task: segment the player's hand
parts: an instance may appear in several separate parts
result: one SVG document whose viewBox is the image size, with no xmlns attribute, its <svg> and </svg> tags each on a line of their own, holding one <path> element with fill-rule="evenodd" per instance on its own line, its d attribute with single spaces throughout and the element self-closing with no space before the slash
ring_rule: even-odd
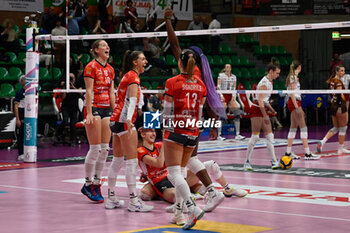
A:
<svg viewBox="0 0 350 233">
<path fill-rule="evenodd" d="M 301 107 L 299 107 L 295 109 L 297 118 L 299 118 L 303 117 L 302 111 Z"/>
<path fill-rule="evenodd" d="M 17 128 L 20 128 L 21 124 L 21 122 L 18 118 L 16 121 L 16 124 Z"/>
<path fill-rule="evenodd" d="M 216 140 L 217 136 L 217 130 L 213 128 L 213 129 L 210 130 L 209 135 L 209 140 Z"/>
<path fill-rule="evenodd" d="M 134 127 L 134 124 L 129 120 L 127 120 L 127 124 L 128 130 L 129 135 L 131 135 L 133 127 Z"/>
<path fill-rule="evenodd" d="M 143 183 L 147 182 L 147 176 L 142 172 L 140 175 L 139 181 Z"/>
<path fill-rule="evenodd" d="M 263 120 L 265 125 L 269 125 L 270 124 L 270 120 L 269 116 L 265 116 L 264 118 L 263 116 Z"/>
<path fill-rule="evenodd" d="M 95 119 L 95 117 L 90 113 L 91 114 L 87 114 L 86 119 L 85 118 L 84 122 L 86 125 L 93 124 Z"/>
<path fill-rule="evenodd" d="M 167 7 L 164 12 L 164 17 L 165 19 L 170 18 L 172 17 L 173 13 L 172 9 L 169 7 Z"/>
</svg>

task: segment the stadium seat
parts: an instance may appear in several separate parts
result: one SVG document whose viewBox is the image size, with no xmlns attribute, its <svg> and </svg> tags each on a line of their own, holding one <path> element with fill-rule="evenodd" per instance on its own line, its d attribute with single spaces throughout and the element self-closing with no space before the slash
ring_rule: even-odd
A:
<svg viewBox="0 0 350 233">
<path fill-rule="evenodd" d="M 122 64 L 122 57 L 121 59 L 120 55 L 115 55 L 114 58 L 114 60 L 117 66 L 121 66 Z"/>
<path fill-rule="evenodd" d="M 80 59 L 80 60 L 85 67 L 91 60 L 90 55 L 85 53 L 83 53 Z"/>
<path fill-rule="evenodd" d="M 23 75 L 23 74 L 20 68 L 16 67 L 10 67 L 9 71 L 8 80 L 14 81 L 18 81 L 21 75 Z"/>
<path fill-rule="evenodd" d="M 292 64 L 293 60 L 294 60 L 292 56 L 288 56 L 290 57 L 287 57 L 287 64 L 290 65 Z"/>
<path fill-rule="evenodd" d="M 253 67 L 254 68 L 250 68 L 249 71 L 251 78 L 256 81 L 257 80 L 260 78 L 259 75 L 259 73 L 257 69 Z"/>
<path fill-rule="evenodd" d="M 232 71 L 232 72 L 238 79 L 242 77 L 241 71 L 237 68 L 233 68 Z"/>
<path fill-rule="evenodd" d="M 257 69 L 258 71 L 259 79 L 261 79 L 264 75 L 265 77 L 266 71 L 264 68 L 259 68 Z"/>
<path fill-rule="evenodd" d="M 285 48 L 284 47 L 280 45 L 280 46 L 277 47 L 278 53 L 280 55 L 285 55 L 287 53 Z"/>
<path fill-rule="evenodd" d="M 10 65 L 14 64 L 14 63 L 17 59 L 17 57 L 15 53 L 13 52 L 6 52 L 5 55 L 6 53 L 9 57 L 9 61 L 8 62 L 2 61 L 1 60 L 0 65 Z"/>
<path fill-rule="evenodd" d="M 270 55 L 270 49 L 267 45 L 263 45 L 261 48 L 261 55 L 268 56 Z"/>
<path fill-rule="evenodd" d="M 249 34 L 247 34 L 243 37 L 245 37 L 245 43 L 248 45 L 255 45 L 259 44 L 259 42 L 254 40 L 252 36 Z"/>
<path fill-rule="evenodd" d="M 13 25 L 12 27 L 17 35 L 18 31 L 19 33 L 19 27 L 17 25 Z"/>
<path fill-rule="evenodd" d="M 226 55 L 224 55 L 223 57 L 222 55 L 222 60 L 225 66 L 226 63 L 227 64 L 231 64 L 232 62 L 230 57 Z"/>
<path fill-rule="evenodd" d="M 212 74 L 213 78 L 217 78 L 219 75 L 220 72 L 221 74 L 221 69 L 217 67 L 213 69 L 213 76 Z"/>
<path fill-rule="evenodd" d="M 275 56 L 279 54 L 277 47 L 275 45 L 271 45 L 270 48 L 270 54 L 273 56 Z"/>
<path fill-rule="evenodd" d="M 18 92 L 22 87 L 21 83 L 17 82 L 15 86 L 15 92 Z"/>
<path fill-rule="evenodd" d="M 237 37 L 237 44 L 241 46 L 245 44 L 246 43 L 245 36 L 242 34 L 238 34 Z"/>
<path fill-rule="evenodd" d="M 62 73 L 60 69 L 61 68 L 55 67 L 53 67 L 53 76 L 54 80 L 59 80 L 61 78 L 62 74 Z M 52 72 L 50 68 L 49 70 L 49 75 L 51 79 L 52 77 Z"/>
<path fill-rule="evenodd" d="M 76 62 L 78 61 L 78 55 L 75 53 L 71 53 L 70 55 L 73 61 Z"/>
<path fill-rule="evenodd" d="M 241 66 L 240 59 L 236 56 L 235 55 L 231 57 L 232 65 L 232 66 L 237 67 Z"/>
<path fill-rule="evenodd" d="M 278 60 L 279 58 L 279 62 L 281 66 L 288 66 L 288 62 L 286 58 L 284 57 L 279 57 Z"/>
<path fill-rule="evenodd" d="M 177 62 L 174 56 L 170 54 L 169 53 L 166 57 L 166 62 L 168 66 L 173 66 L 171 67 L 177 66 L 178 63 Z"/>
<path fill-rule="evenodd" d="M 223 65 L 223 61 L 221 57 L 222 56 L 216 55 L 215 54 L 213 58 L 214 60 L 214 64 L 215 66 L 219 66 L 222 67 Z"/>
<path fill-rule="evenodd" d="M 243 84 L 245 89 L 248 90 L 252 90 L 252 85 L 250 81 L 244 81 Z"/>
<path fill-rule="evenodd" d="M 2 67 L 0 67 L 0 80 L 7 80 L 8 76 L 8 72 L 6 68 Z"/>
<path fill-rule="evenodd" d="M 241 68 L 241 76 L 243 80 L 246 80 L 251 78 L 251 76 L 248 69 L 246 68 Z"/>
<path fill-rule="evenodd" d="M 19 52 L 17 58 L 17 59 L 14 63 L 14 64 L 19 65 L 23 65 L 25 64 L 26 56 L 26 52 Z"/>
<path fill-rule="evenodd" d="M 262 51 L 261 52 L 261 47 L 259 45 L 255 45 L 253 48 L 253 53 L 256 57 L 257 56 L 261 55 Z"/>
<path fill-rule="evenodd" d="M 48 69 L 44 67 L 40 67 L 39 70 L 39 80 L 49 80 L 50 78 L 49 74 Z"/>
<path fill-rule="evenodd" d="M 220 44 L 218 47 L 219 54 L 224 55 L 222 54 L 229 55 L 235 54 L 235 52 L 231 50 L 231 47 L 227 44 Z"/>
<path fill-rule="evenodd" d="M 247 66 L 245 67 L 249 66 L 252 66 L 252 64 L 251 64 L 246 56 L 240 56 L 239 60 L 240 58 L 240 65 L 243 66 Z"/>
<path fill-rule="evenodd" d="M 214 65 L 214 61 L 212 56 L 210 55 L 208 55 L 206 56 L 210 66 L 213 66 Z"/>
<path fill-rule="evenodd" d="M 1 97 L 13 97 L 15 96 L 15 92 L 13 86 L 11 84 L 7 83 L 3 83 L 2 85 L 1 83 Z"/>
</svg>

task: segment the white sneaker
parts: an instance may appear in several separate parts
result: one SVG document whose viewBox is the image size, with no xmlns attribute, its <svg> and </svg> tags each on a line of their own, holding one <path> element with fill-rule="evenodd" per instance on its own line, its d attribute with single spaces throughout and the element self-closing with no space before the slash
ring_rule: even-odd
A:
<svg viewBox="0 0 350 233">
<path fill-rule="evenodd" d="M 238 140 L 244 140 L 246 137 L 238 134 L 238 135 L 235 136 L 235 139 Z"/>
<path fill-rule="evenodd" d="M 293 152 L 292 151 L 290 157 L 293 159 L 297 160 L 301 158 L 301 157 L 297 155 Z"/>
<path fill-rule="evenodd" d="M 229 186 L 228 184 L 228 187 L 224 189 L 223 193 L 226 197 L 230 197 L 234 195 L 241 198 L 241 197 L 245 197 L 248 193 L 247 191 L 242 189 L 232 187 L 234 186 L 230 184 Z"/>
<path fill-rule="evenodd" d="M 196 222 L 202 218 L 205 212 L 205 211 L 196 206 L 195 205 L 192 212 L 189 212 L 188 217 L 187 223 L 182 227 L 182 229 L 187 230 L 191 229 L 196 223 Z"/>
<path fill-rule="evenodd" d="M 320 155 L 316 155 L 316 154 L 311 153 L 309 154 L 305 154 L 305 160 L 316 160 L 320 159 L 321 156 Z"/>
<path fill-rule="evenodd" d="M 169 213 L 174 213 L 175 211 L 175 207 L 176 209 L 175 203 L 173 204 L 172 205 L 165 208 L 166 212 Z M 186 213 L 184 214 L 188 213 L 188 210 L 186 205 L 183 205 L 183 213 Z"/>
<path fill-rule="evenodd" d="M 215 191 L 215 193 L 211 196 L 207 195 L 207 202 L 203 209 L 206 212 L 210 212 L 215 209 L 218 205 L 222 203 L 225 198 L 224 194 L 220 192 Z"/>
<path fill-rule="evenodd" d="M 191 195 L 193 199 L 193 200 L 197 201 L 195 200 L 200 200 L 204 199 L 204 196 L 199 193 L 191 193 Z"/>
<path fill-rule="evenodd" d="M 154 206 L 147 205 L 141 200 L 136 197 L 137 199 L 137 201 L 135 203 L 129 202 L 128 211 L 133 212 L 149 212 L 153 210 Z"/>
<path fill-rule="evenodd" d="M 175 224 L 179 226 L 181 226 L 185 225 L 186 222 L 185 217 L 182 213 L 178 215 L 174 215 L 170 222 L 173 224 Z"/>
<path fill-rule="evenodd" d="M 350 150 L 345 149 L 343 148 L 342 150 L 338 150 L 338 154 L 350 154 Z"/>
<path fill-rule="evenodd" d="M 221 136 L 217 136 L 217 140 L 219 141 L 223 141 L 227 139 L 226 138 Z"/>
<path fill-rule="evenodd" d="M 20 155 L 18 157 L 19 162 L 20 161 L 24 161 L 24 154 Z"/>
<path fill-rule="evenodd" d="M 275 170 L 276 169 L 280 168 L 280 163 L 277 161 L 273 162 L 272 161 L 271 169 Z"/>
<path fill-rule="evenodd" d="M 120 208 L 124 206 L 124 202 L 123 200 L 119 200 L 116 196 L 112 195 L 114 196 L 108 196 L 107 200 L 105 204 L 105 208 L 108 209 Z"/>
<path fill-rule="evenodd" d="M 247 171 L 252 171 L 253 169 L 249 162 L 246 162 L 243 167 L 244 170 Z"/>
</svg>

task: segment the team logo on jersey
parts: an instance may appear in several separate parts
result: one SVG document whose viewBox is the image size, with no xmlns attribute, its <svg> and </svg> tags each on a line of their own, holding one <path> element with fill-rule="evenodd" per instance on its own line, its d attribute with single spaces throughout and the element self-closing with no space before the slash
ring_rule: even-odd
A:
<svg viewBox="0 0 350 233">
<path fill-rule="evenodd" d="M 143 115 L 143 128 L 148 129 L 160 129 L 161 127 L 161 117 L 160 119 L 161 114 L 157 109 L 157 112 L 144 112 Z"/>
<path fill-rule="evenodd" d="M 92 70 L 92 68 L 90 66 L 86 68 L 86 74 L 91 74 Z"/>
<path fill-rule="evenodd" d="M 107 78 L 108 75 L 108 71 L 106 70 L 104 70 L 104 73 Z"/>
</svg>

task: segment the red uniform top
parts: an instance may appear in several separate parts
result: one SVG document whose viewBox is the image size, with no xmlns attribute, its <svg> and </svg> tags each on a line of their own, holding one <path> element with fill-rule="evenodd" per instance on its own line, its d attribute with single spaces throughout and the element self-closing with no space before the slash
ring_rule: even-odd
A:
<svg viewBox="0 0 350 233">
<path fill-rule="evenodd" d="M 110 119 L 111 121 L 120 122 L 124 122 L 124 124 L 127 120 L 127 113 L 129 105 L 129 99 L 128 86 L 132 84 L 136 84 L 139 86 L 140 84 L 140 78 L 139 78 L 137 73 L 133 70 L 131 70 L 124 75 L 121 81 L 117 90 L 116 101 L 115 108 L 112 115 Z M 132 117 L 132 122 L 135 122 L 137 117 L 137 108 L 140 98 L 140 96 L 141 92 L 139 87 L 138 87 L 137 98 L 137 100 L 133 116 Z"/>
<path fill-rule="evenodd" d="M 160 151 L 162 144 L 162 142 L 156 142 L 158 143 L 154 143 L 154 147 L 153 151 L 152 151 L 147 148 L 143 146 L 139 147 L 137 151 L 138 151 L 138 160 L 139 166 L 144 174 L 148 177 L 149 182 L 153 185 L 166 178 L 168 174 L 165 163 L 163 167 L 161 168 L 156 168 L 148 165 L 143 162 L 142 160 L 145 155 L 148 155 L 158 159 L 160 152 Z"/>
<path fill-rule="evenodd" d="M 174 133 L 190 135 L 191 136 L 198 136 L 199 132 L 199 128 L 197 127 L 196 123 L 199 119 L 199 108 L 202 98 L 207 95 L 207 91 L 205 86 L 203 82 L 197 76 L 193 76 L 194 80 L 193 81 L 189 80 L 187 75 L 181 74 L 167 80 L 165 87 L 165 94 L 172 97 L 174 102 L 173 109 L 173 113 L 174 117 L 173 121 L 173 125 L 167 125 L 169 126 L 173 126 L 174 130 L 173 129 Z"/>
<path fill-rule="evenodd" d="M 343 82 L 338 78 L 332 78 L 329 83 L 330 89 L 339 89 L 337 88 L 341 87 L 341 89 L 345 89 Z M 340 105 L 340 101 L 346 101 L 346 99 L 343 94 L 337 94 L 333 93 L 332 96 L 333 96 L 332 101 L 333 102 L 338 102 Z"/>
<path fill-rule="evenodd" d="M 199 66 L 195 66 L 193 74 L 194 75 L 198 77 L 202 80 L 201 72 L 199 68 L 197 67 Z"/>
<path fill-rule="evenodd" d="M 87 64 L 84 70 L 84 77 L 86 77 L 94 79 L 93 89 L 92 104 L 93 107 L 106 108 L 110 107 L 110 89 L 113 79 L 114 81 L 115 73 L 113 67 L 108 64 L 108 63 L 104 66 L 100 64 L 97 60 L 94 60 Z"/>
<path fill-rule="evenodd" d="M 132 8 L 126 7 L 128 8 L 125 8 L 124 12 L 126 20 L 127 21 L 128 19 L 132 19 L 130 20 L 134 23 L 138 20 L 136 19 L 132 16 L 131 17 L 130 11 L 136 18 L 138 15 L 136 9 L 137 8 L 131 7 Z"/>
</svg>

